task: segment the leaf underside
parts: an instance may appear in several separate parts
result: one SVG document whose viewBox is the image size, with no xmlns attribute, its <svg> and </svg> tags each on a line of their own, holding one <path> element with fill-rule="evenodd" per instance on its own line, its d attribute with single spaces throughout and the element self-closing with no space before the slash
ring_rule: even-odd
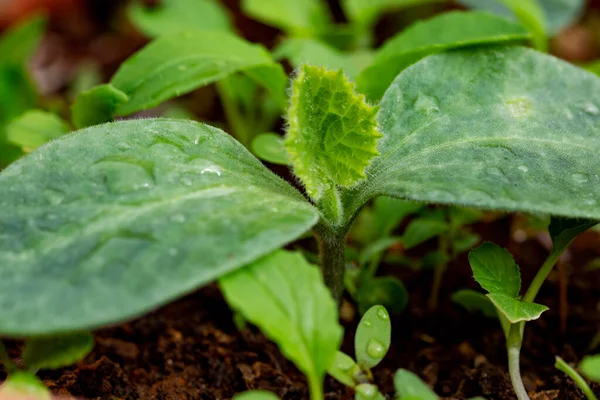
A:
<svg viewBox="0 0 600 400">
<path fill-rule="evenodd" d="M 549 308 L 543 305 L 531 302 L 525 302 L 504 293 L 489 293 L 487 296 L 502 315 L 504 315 L 512 324 L 524 321 L 530 321 L 538 319 L 542 313 L 548 310 Z"/>
<path fill-rule="evenodd" d="M 596 219 L 600 219 L 600 136 L 599 132 L 600 122 L 600 81 L 597 76 L 550 56 L 522 47 L 492 47 L 460 50 L 431 56 L 412 66 L 399 75 L 384 96 L 378 118 L 384 136 L 378 143 L 379 155 L 367 170 L 368 179 L 342 196 L 350 216 L 373 196 L 380 194 L 434 203 L 455 204 L 484 208 Z"/>
<path fill-rule="evenodd" d="M 317 221 L 317 213 L 295 189 L 269 171 L 240 144 L 218 129 L 189 121 L 158 119 L 146 119 L 95 126 L 54 141 L 16 162 L 0 173 L 0 291 L 0 335 L 25 336 L 86 330 L 138 316 L 266 254 L 301 235 Z"/>
<path fill-rule="evenodd" d="M 375 119 L 377 108 L 367 104 L 364 97 L 354 92 L 354 85 L 346 79 L 342 71 L 333 72 L 322 68 L 304 65 L 300 70 L 292 85 L 291 104 L 288 113 L 288 131 L 284 143 L 291 157 L 296 175 L 301 178 L 309 194 L 313 199 L 318 200 L 324 191 L 334 186 L 352 187 L 366 177 L 365 170 L 377 153 L 376 142 L 381 135 L 378 131 Z"/>
</svg>

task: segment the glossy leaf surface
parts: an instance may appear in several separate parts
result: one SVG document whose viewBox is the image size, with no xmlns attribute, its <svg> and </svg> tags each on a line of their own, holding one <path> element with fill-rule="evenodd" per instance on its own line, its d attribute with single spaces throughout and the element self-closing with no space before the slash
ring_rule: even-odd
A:
<svg viewBox="0 0 600 400">
<path fill-rule="evenodd" d="M 277 343 L 283 354 L 294 363 L 307 376 L 311 387 L 320 387 L 326 371 L 333 361 L 343 336 L 343 330 L 338 321 L 337 306 L 322 279 L 319 269 L 306 261 L 300 253 L 279 251 L 258 260 L 246 267 L 219 279 L 220 286 L 228 303 L 248 320 L 259 327 L 265 335 Z"/>
<path fill-rule="evenodd" d="M 448 12 L 424 21 L 418 21 L 386 42 L 376 54 L 373 63 L 361 72 L 357 79 L 357 85 L 359 90 L 367 95 L 368 99 L 379 100 L 397 75 L 408 66 L 429 55 L 452 49 L 469 46 L 487 44 L 523 42 L 529 38 L 527 31 L 517 23 L 485 12 Z"/>
<path fill-rule="evenodd" d="M 54 141 L 8 167 L 0 175 L 0 290 L 0 335 L 24 336 L 85 330 L 135 317 L 186 293 L 262 256 L 301 235 L 317 221 L 317 213 L 295 189 L 269 171 L 242 146 L 222 131 L 205 125 L 180 120 L 146 119 L 95 126 Z"/>
<path fill-rule="evenodd" d="M 355 341 L 356 362 L 363 368 L 369 369 L 380 363 L 387 353 L 391 340 L 391 325 L 389 315 L 385 307 L 379 305 L 375 305 L 368 310 L 362 317 L 360 322 L 356 330 Z"/>
<path fill-rule="evenodd" d="M 483 208 L 548 214 L 595 219 L 600 219 L 600 158 L 596 156 L 600 150 L 600 135 L 597 128 L 600 123 L 600 80 L 597 76 L 550 56 L 522 47 L 494 47 L 486 49 L 466 49 L 431 56 L 411 67 L 398 76 L 385 95 L 378 118 L 384 136 L 378 143 L 379 157 L 375 158 L 367 173 L 369 179 L 343 196 L 350 215 L 374 195 L 381 194 L 434 203 L 458 204 Z"/>
<path fill-rule="evenodd" d="M 267 24 L 278 28 L 288 32 L 293 36 L 298 36 L 303 37 L 315 35 L 329 23 L 330 17 L 326 4 L 319 0 L 304 0 L 300 1 L 278 0 L 242 0 L 242 8 L 245 14 Z"/>
</svg>

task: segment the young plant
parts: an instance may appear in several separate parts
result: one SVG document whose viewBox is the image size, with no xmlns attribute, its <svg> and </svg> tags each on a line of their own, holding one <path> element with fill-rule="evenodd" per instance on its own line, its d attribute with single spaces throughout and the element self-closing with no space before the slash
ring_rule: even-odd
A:
<svg viewBox="0 0 600 400">
<path fill-rule="evenodd" d="M 597 398 L 583 377 L 570 365 L 566 362 L 560 357 L 556 355 L 555 360 L 556 358 L 555 366 L 557 369 L 563 372 L 571 378 L 582 391 L 586 396 L 588 400 L 597 400 Z"/>
<path fill-rule="evenodd" d="M 487 296 L 496 308 L 507 340 L 508 362 L 510 376 L 513 387 L 519 400 L 530 400 L 523 384 L 520 371 L 520 353 L 523 341 L 525 322 L 538 319 L 547 307 L 533 302 L 542 285 L 557 261 L 568 246 L 577 235 L 594 226 L 594 221 L 558 218 L 552 218 L 550 223 L 549 230 L 553 243 L 553 247 L 548 257 L 537 273 L 524 295 L 520 297 L 521 283 L 520 271 L 509 252 L 491 243 L 485 243 L 469 253 L 469 261 L 476 281 L 488 292 Z"/>
<path fill-rule="evenodd" d="M 51 393 L 35 375 L 39 369 L 56 369 L 73 364 L 81 360 L 92 350 L 94 341 L 92 336 L 89 332 L 26 340 L 24 349 L 21 357 L 25 367 L 19 369 L 9 356 L 2 342 L 0 340 L 0 360 L 8 374 L 8 378 L 0 387 L 0 399 L 13 399 L 24 398 L 30 400 L 52 400 Z"/>
</svg>

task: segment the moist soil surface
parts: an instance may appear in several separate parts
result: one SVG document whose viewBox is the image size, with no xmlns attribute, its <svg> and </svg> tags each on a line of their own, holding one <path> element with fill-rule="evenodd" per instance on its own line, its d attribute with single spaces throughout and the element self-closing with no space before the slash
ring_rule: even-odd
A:
<svg viewBox="0 0 600 400">
<path fill-rule="evenodd" d="M 304 376 L 281 355 L 277 347 L 251 325 L 239 331 L 233 321 L 233 316 L 215 284 L 211 285 L 137 320 L 97 332 L 95 349 L 85 360 L 76 366 L 56 371 L 41 371 L 40 376 L 55 394 L 83 399 L 158 399 L 165 400 L 204 399 L 229 399 L 237 393 L 254 389 L 265 389 L 275 392 L 283 399 L 309 399 Z M 385 361 L 374 369 L 374 381 L 391 399 L 393 394 L 392 375 L 398 367 L 407 368 L 418 374 L 444 399 L 465 399 L 476 396 L 497 400 L 515 399 L 508 378 L 503 334 L 497 321 L 464 310 L 449 300 L 453 292 L 468 287 L 477 289 L 464 255 L 450 265 L 446 273 L 440 295 L 440 305 L 436 311 L 429 311 L 427 304 L 432 277 L 431 271 L 417 271 L 393 265 L 384 265 L 379 272 L 399 276 L 406 285 L 410 295 L 409 305 L 403 313 L 393 317 L 392 346 Z M 555 354 L 576 364 L 586 352 L 600 325 L 600 271 L 585 271 L 583 265 L 600 255 L 600 234 L 589 232 L 580 237 L 572 246 L 560 269 L 554 272 L 541 291 L 537 301 L 550 307 L 540 320 L 528 324 L 522 354 L 522 367 L 525 384 L 533 399 L 584 399 L 583 395 L 568 378 L 553 367 Z M 493 240 L 509 248 L 521 266 L 524 283 L 528 283 L 547 253 L 540 238 L 503 242 L 501 238 L 511 237 L 511 218 L 504 218 L 496 222 L 477 225 L 476 230 L 487 240 Z M 346 334 L 342 348 L 350 355 L 353 351 L 353 333 L 359 318 L 352 303 L 346 299 L 342 308 Z M 326 399 L 353 399 L 353 393 L 328 377 L 325 383 Z M 561 329 L 560 302 L 568 302 L 565 330 Z M 18 359 L 20 343 L 8 342 L 11 355 Z M 568 281 L 568 289 L 561 301 L 561 286 Z M 417 253 L 427 251 L 425 244 Z M 600 385 L 593 388 L 600 394 Z"/>
</svg>

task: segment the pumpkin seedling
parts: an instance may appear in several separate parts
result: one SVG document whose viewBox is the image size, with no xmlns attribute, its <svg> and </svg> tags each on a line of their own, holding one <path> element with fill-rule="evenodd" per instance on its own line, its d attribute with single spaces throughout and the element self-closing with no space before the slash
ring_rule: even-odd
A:
<svg viewBox="0 0 600 400">
<path fill-rule="evenodd" d="M 588 400 L 597 400 L 597 398 L 584 378 L 570 365 L 566 362 L 560 357 L 556 355 L 555 360 L 555 367 L 569 376 L 582 391 L 584 393 Z"/>
</svg>

